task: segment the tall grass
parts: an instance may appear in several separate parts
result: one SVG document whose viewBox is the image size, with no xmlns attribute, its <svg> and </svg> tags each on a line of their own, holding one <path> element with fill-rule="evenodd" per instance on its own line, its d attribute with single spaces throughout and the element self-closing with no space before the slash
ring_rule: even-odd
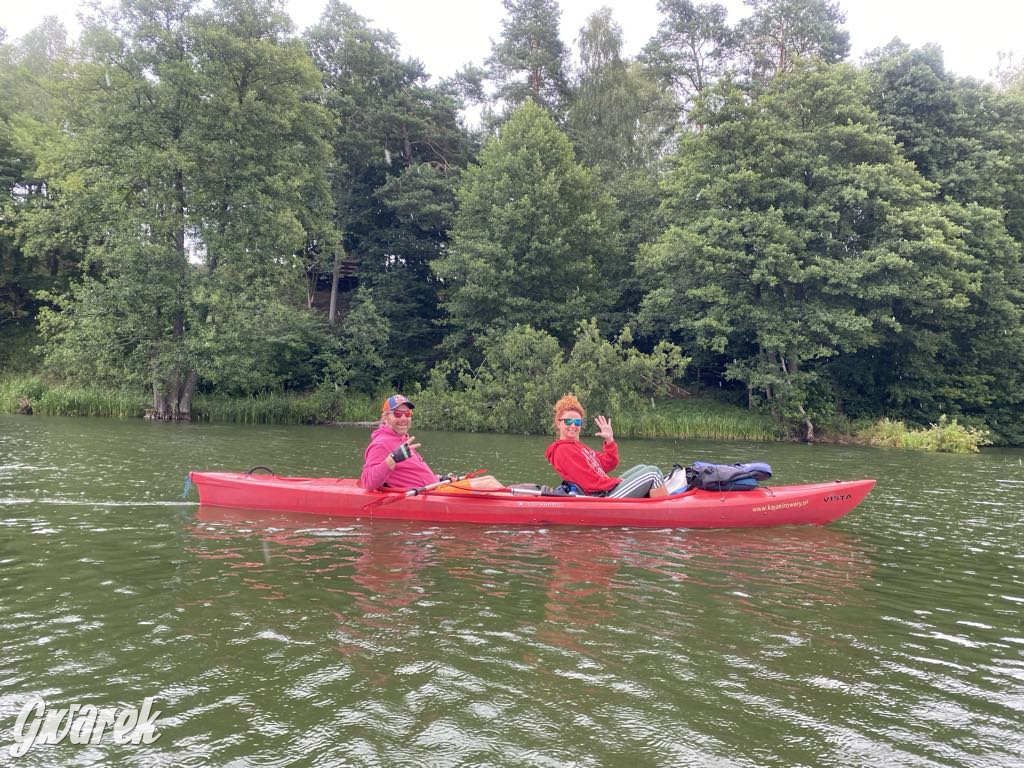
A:
<svg viewBox="0 0 1024 768">
<path fill-rule="evenodd" d="M 374 421 L 379 415 L 379 398 L 320 388 L 308 394 L 278 393 L 267 393 L 246 397 L 229 397 L 221 395 L 197 395 L 192 406 L 192 419 L 217 422 L 261 424 L 318 424 L 340 422 Z"/>
<path fill-rule="evenodd" d="M 721 440 L 774 441 L 784 438 L 782 430 L 770 417 L 740 408 L 707 400 L 655 401 L 652 406 L 633 413 L 618 414 L 613 421 L 616 434 L 625 437 L 670 437 Z"/>
<path fill-rule="evenodd" d="M 81 387 L 45 383 L 37 376 L 17 376 L 0 380 L 0 411 L 8 413 L 20 413 L 31 407 L 31 413 L 43 415 L 108 417 L 119 418 L 137 418 L 144 415 L 150 398 L 144 393 L 98 387 Z"/>
<path fill-rule="evenodd" d="M 307 394 L 272 393 L 246 397 L 198 394 L 192 402 L 192 418 L 198 420 L 237 423 L 274 424 L 329 423 L 340 421 L 373 421 L 379 416 L 379 398 L 354 394 L 323 387 Z M 46 382 L 40 376 L 25 376 L 0 378 L 0 413 L 21 413 L 30 407 L 32 413 L 42 415 L 79 416 L 101 416 L 117 418 L 142 418 L 152 405 L 151 393 L 98 387 L 74 386 Z"/>
</svg>

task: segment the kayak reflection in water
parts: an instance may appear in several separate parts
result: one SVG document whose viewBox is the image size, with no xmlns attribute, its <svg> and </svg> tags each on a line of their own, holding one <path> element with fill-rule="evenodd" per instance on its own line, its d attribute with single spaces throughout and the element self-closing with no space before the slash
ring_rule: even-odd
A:
<svg viewBox="0 0 1024 768">
<path fill-rule="evenodd" d="M 594 419 L 598 429 L 595 436 L 603 438 L 603 451 L 595 451 L 581 442 L 579 438 L 585 420 L 585 410 L 574 394 L 565 394 L 554 406 L 554 425 L 559 438 L 546 449 L 546 458 L 565 483 L 574 485 L 587 496 L 604 496 L 616 498 L 634 498 L 647 496 L 652 489 L 663 485 L 664 479 L 660 469 L 651 465 L 636 465 L 618 477 L 613 477 L 606 474 L 618 465 L 619 457 L 610 420 L 600 415 Z"/>
<path fill-rule="evenodd" d="M 373 490 L 383 487 L 406 490 L 436 483 L 441 478 L 433 472 L 417 450 L 420 446 L 409 433 L 412 422 L 414 404 L 401 394 L 396 394 L 385 399 L 382 404 L 380 426 L 373 432 L 364 456 L 364 464 L 359 483 L 364 489 Z M 489 490 L 500 489 L 505 487 L 490 475 L 455 482 L 454 488 Z"/>
</svg>

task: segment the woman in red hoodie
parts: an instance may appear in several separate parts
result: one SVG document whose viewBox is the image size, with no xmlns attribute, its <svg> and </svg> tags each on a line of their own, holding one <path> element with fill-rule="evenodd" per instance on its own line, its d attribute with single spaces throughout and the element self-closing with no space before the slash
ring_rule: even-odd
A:
<svg viewBox="0 0 1024 768">
<path fill-rule="evenodd" d="M 585 410 L 574 395 L 566 394 L 554 406 L 555 423 L 558 439 L 547 448 L 546 458 L 565 482 L 575 485 L 589 496 L 605 496 L 618 498 L 646 496 L 652 488 L 661 486 L 665 480 L 658 468 L 650 465 L 637 465 L 616 478 L 607 474 L 618 465 L 619 459 L 610 419 L 597 415 L 595 422 L 598 428 L 596 436 L 603 438 L 603 451 L 595 451 L 581 442 L 579 438 L 584 422 Z"/>
</svg>

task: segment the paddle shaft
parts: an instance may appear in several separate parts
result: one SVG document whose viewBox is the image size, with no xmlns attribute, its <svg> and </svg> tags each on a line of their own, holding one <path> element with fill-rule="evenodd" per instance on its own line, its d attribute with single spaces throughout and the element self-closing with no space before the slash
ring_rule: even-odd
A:
<svg viewBox="0 0 1024 768">
<path fill-rule="evenodd" d="M 420 487 L 411 489 L 403 493 L 391 495 L 372 501 L 363 507 L 385 506 L 398 500 L 427 493 L 441 487 L 463 480 L 470 479 L 484 473 L 486 469 L 480 469 L 461 476 L 453 477 Z"/>
</svg>

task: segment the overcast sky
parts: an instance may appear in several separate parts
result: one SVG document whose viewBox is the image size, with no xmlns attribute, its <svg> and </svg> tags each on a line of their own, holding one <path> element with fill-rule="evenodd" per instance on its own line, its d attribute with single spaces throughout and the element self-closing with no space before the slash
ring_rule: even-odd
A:
<svg viewBox="0 0 1024 768">
<path fill-rule="evenodd" d="M 944 49 L 946 67 L 956 73 L 985 79 L 996 66 L 998 52 L 1016 51 L 1018 60 L 1024 52 L 1024 0 L 839 0 L 846 13 L 854 58 L 897 37 L 915 47 L 934 41 Z M 348 4 L 378 27 L 395 32 L 405 55 L 422 59 L 430 75 L 449 76 L 467 62 L 481 63 L 490 51 L 490 40 L 499 38 L 504 10 L 500 0 L 349 0 Z M 635 55 L 655 31 L 660 18 L 656 0 L 560 0 L 562 15 L 561 36 L 566 43 L 573 43 L 585 18 L 603 5 L 612 8 L 614 18 L 623 28 L 627 54 Z M 87 4 L 77 0 L 1 0 L 0 24 L 13 39 L 35 27 L 47 15 L 56 15 L 76 35 L 76 13 Z M 300 31 L 316 21 L 322 10 L 325 0 L 286 0 L 286 8 Z M 730 9 L 730 24 L 739 19 L 747 11 L 742 0 L 719 0 Z"/>
</svg>

